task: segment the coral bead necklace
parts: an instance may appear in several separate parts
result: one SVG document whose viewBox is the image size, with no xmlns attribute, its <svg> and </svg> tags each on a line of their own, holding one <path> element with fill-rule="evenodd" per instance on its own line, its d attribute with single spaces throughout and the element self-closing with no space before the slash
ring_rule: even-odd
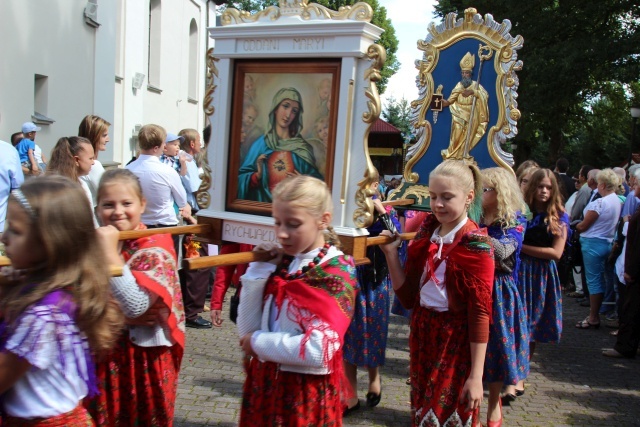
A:
<svg viewBox="0 0 640 427">
<path fill-rule="evenodd" d="M 288 268 L 293 258 L 292 256 L 285 256 L 282 261 L 281 266 L 278 270 L 278 275 L 286 280 L 291 280 L 296 279 L 308 272 L 311 269 L 318 265 L 321 261 L 326 255 L 331 245 L 330 243 L 325 243 L 319 252 L 309 264 L 303 267 L 292 274 L 288 273 Z"/>
</svg>

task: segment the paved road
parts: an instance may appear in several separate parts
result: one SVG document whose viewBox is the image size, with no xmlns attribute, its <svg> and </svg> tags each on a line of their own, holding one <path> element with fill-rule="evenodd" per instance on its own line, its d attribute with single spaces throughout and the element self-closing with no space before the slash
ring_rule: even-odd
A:
<svg viewBox="0 0 640 427">
<path fill-rule="evenodd" d="M 558 345 L 539 345 L 527 384 L 526 394 L 504 410 L 505 426 L 640 426 L 640 357 L 634 360 L 607 359 L 600 355 L 601 348 L 612 347 L 613 338 L 609 336 L 610 329 L 603 327 L 598 330 L 580 330 L 573 328 L 576 322 L 585 317 L 588 309 L 579 307 L 573 299 L 565 297 L 563 341 Z M 186 352 L 183 361 L 176 410 L 176 427 L 223 426 L 236 426 L 238 421 L 242 384 L 244 380 L 235 326 L 227 320 L 222 327 L 211 330 L 188 329 Z M 409 409 L 409 387 L 405 383 L 408 373 L 408 329 L 406 319 L 392 316 L 387 353 L 387 362 L 383 370 L 383 395 L 380 405 L 374 409 L 365 408 L 346 419 L 344 426 L 404 426 L 410 424 Z M 361 400 L 366 392 L 366 372 L 360 370 L 359 379 Z"/>
</svg>

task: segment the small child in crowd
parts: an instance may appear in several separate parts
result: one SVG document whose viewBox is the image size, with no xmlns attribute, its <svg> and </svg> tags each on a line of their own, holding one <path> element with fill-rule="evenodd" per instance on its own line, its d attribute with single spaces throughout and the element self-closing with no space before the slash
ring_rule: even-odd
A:
<svg viewBox="0 0 640 427">
<path fill-rule="evenodd" d="M 171 236 L 166 233 L 119 242 L 119 232 L 147 229 L 140 219 L 146 205 L 138 178 L 130 171 L 121 168 L 104 172 L 98 191 L 98 215 L 103 226 L 97 230 L 98 239 L 106 255 L 102 264 L 122 266 L 124 275 L 110 279 L 111 289 L 127 319 L 129 329 L 120 337 L 114 351 L 98 365 L 99 396 L 85 402 L 99 426 L 172 426 L 179 371 L 185 344 L 185 322 L 181 291 L 177 273 L 176 256 Z"/>
<path fill-rule="evenodd" d="M 333 210 L 330 191 L 324 182 L 312 177 L 299 175 L 285 179 L 274 188 L 272 213 L 275 220 L 275 230 L 280 246 L 260 245 L 256 249 L 270 250 L 273 259 L 269 262 L 252 262 L 242 279 L 243 289 L 241 296 L 237 323 L 241 346 L 248 360 L 240 418 L 240 426 L 304 425 L 312 426 L 342 425 L 342 406 L 344 402 L 342 359 L 343 339 L 353 314 L 356 289 L 356 271 L 352 258 L 343 254 L 335 245 L 340 243 L 331 225 Z"/>
<path fill-rule="evenodd" d="M 82 399 L 98 392 L 92 355 L 101 356 L 111 348 L 122 326 L 122 316 L 109 294 L 109 278 L 108 263 L 102 262 L 104 255 L 96 237 L 91 211 L 80 186 L 65 177 L 49 176 L 28 181 L 18 190 L 13 190 L 8 207 L 8 228 L 2 235 L 2 242 L 12 263 L 12 273 L 0 280 L 6 281 L 0 287 L 0 312 L 3 316 L 0 328 L 0 391 L 2 398 L 3 426 L 94 426 L 93 421 L 81 404 Z"/>
<path fill-rule="evenodd" d="M 184 152 L 180 153 L 181 144 L 185 139 L 182 137 L 171 133 L 167 133 L 163 154 L 159 157 L 161 162 L 170 166 L 175 170 L 176 170 L 181 177 L 187 175 L 187 167 L 186 163 L 187 159 Z"/>
<path fill-rule="evenodd" d="M 394 290 L 405 308 L 413 308 L 410 342 L 410 370 L 412 425 L 477 425 L 480 407 L 483 397 L 482 375 L 489 332 L 491 297 L 494 275 L 493 249 L 485 230 L 478 229 L 478 225 L 468 218 L 467 212 L 475 197 L 482 192 L 482 179 L 476 166 L 455 160 L 448 160 L 437 166 L 429 175 L 429 190 L 432 213 L 427 215 L 416 236 L 409 246 L 406 267 L 403 271 L 397 249 L 401 243 L 400 239 L 381 247 L 385 253 Z M 387 230 L 381 234 L 392 235 Z"/>
<path fill-rule="evenodd" d="M 23 172 L 27 175 L 40 175 L 40 169 L 34 155 L 35 149 L 35 139 L 37 132 L 42 129 L 31 122 L 27 122 L 22 125 L 22 130 L 23 138 L 15 145 L 20 157 L 20 161 L 23 167 Z"/>
</svg>

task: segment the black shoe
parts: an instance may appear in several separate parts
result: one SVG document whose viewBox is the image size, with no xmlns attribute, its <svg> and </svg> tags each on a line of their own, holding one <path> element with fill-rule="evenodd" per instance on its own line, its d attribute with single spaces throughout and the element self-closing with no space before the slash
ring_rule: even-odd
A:
<svg viewBox="0 0 640 427">
<path fill-rule="evenodd" d="M 211 322 L 206 320 L 199 316 L 198 316 L 193 320 L 186 320 L 186 327 L 200 329 L 207 329 L 212 328 L 212 324 Z"/>
<path fill-rule="evenodd" d="M 511 402 L 515 401 L 517 398 L 517 396 L 513 394 L 509 393 L 505 393 L 501 395 L 501 404 L 504 406 L 510 406 Z"/>
<path fill-rule="evenodd" d="M 377 394 L 372 392 L 370 392 L 366 394 L 366 406 L 370 407 L 374 407 L 378 405 L 381 399 L 381 392 Z"/>
<path fill-rule="evenodd" d="M 350 407 L 346 407 L 343 411 L 343 418 L 348 416 L 354 412 L 360 409 L 360 402 L 358 399 L 358 402 L 353 406 L 349 408 Z"/>
</svg>

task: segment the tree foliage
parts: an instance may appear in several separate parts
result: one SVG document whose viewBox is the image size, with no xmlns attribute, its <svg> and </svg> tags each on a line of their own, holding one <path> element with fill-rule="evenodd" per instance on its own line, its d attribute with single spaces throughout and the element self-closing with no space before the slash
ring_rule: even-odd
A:
<svg viewBox="0 0 640 427">
<path fill-rule="evenodd" d="M 404 97 L 398 101 L 395 97 L 391 97 L 388 99 L 382 114 L 384 119 L 402 132 L 403 139 L 411 135 L 411 127 L 410 118 L 411 108 L 409 102 Z"/>
<path fill-rule="evenodd" d="M 385 92 L 389 79 L 399 70 L 400 64 L 396 56 L 399 42 L 396 35 L 395 30 L 390 20 L 387 16 L 387 11 L 385 7 L 381 6 L 377 0 L 317 0 L 312 2 L 322 5 L 331 9 L 336 10 L 344 6 L 351 6 L 359 1 L 363 1 L 369 4 L 373 10 L 373 15 L 371 23 L 385 30 L 377 42 L 386 49 L 387 56 L 387 60 L 381 72 L 381 80 L 377 83 L 377 87 L 380 94 Z M 245 10 L 253 13 L 262 10 L 267 7 L 280 4 L 278 0 L 241 0 L 239 1 L 230 1 L 228 7 L 233 7 L 239 10 Z"/>
<path fill-rule="evenodd" d="M 475 7 L 480 14 L 491 13 L 498 22 L 508 18 L 513 26 L 511 34 L 524 36 L 524 46 L 518 57 L 524 61 L 524 69 L 520 72 L 519 105 L 522 115 L 516 140 L 518 148 L 516 157 L 521 160 L 542 155 L 547 165 L 562 155 L 576 154 L 578 162 L 589 158 L 595 166 L 604 166 L 606 162 L 615 162 L 617 158 L 625 158 L 626 152 L 618 152 L 624 140 L 629 141 L 631 129 L 631 119 L 628 106 L 632 103 L 630 85 L 638 80 L 640 73 L 640 4 L 635 0 L 541 0 L 534 2 L 517 2 L 506 0 L 440 0 L 435 12 L 442 17 L 452 11 L 461 16 L 466 8 Z M 607 155 L 594 156 L 588 150 L 607 151 Z"/>
</svg>

